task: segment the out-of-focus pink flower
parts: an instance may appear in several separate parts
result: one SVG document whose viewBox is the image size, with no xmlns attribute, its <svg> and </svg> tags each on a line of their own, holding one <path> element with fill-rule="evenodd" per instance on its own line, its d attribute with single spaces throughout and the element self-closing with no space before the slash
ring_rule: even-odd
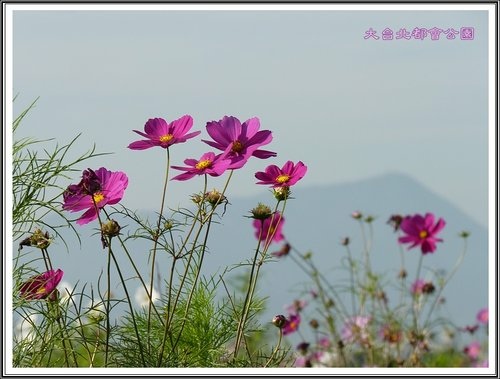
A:
<svg viewBox="0 0 500 379">
<path fill-rule="evenodd" d="M 187 133 L 191 128 L 193 124 L 193 120 L 191 116 L 185 115 L 169 124 L 163 118 L 153 118 L 148 120 L 145 125 L 144 128 L 145 133 L 134 129 L 134 132 L 148 139 L 145 140 L 140 140 L 129 144 L 128 148 L 135 150 L 142 150 L 157 146 L 164 148 L 167 148 L 174 144 L 186 142 L 187 140 L 196 136 L 202 132 L 198 131 L 191 133 Z"/>
<path fill-rule="evenodd" d="M 488 324 L 489 318 L 489 313 L 488 308 L 482 308 L 478 313 L 476 317 L 477 321 L 482 324 Z"/>
<path fill-rule="evenodd" d="M 29 300 L 44 299 L 50 296 L 56 288 L 63 276 L 63 271 L 59 269 L 55 270 L 50 270 L 38 275 L 31 278 L 21 285 L 20 290 L 21 296 Z"/>
<path fill-rule="evenodd" d="M 282 231 L 285 220 L 278 210 L 270 217 L 264 220 L 260 220 L 256 219 L 253 220 L 253 226 L 255 229 L 255 237 L 261 241 L 268 242 L 271 237 L 271 241 L 275 242 L 279 242 L 283 240 L 284 236 L 282 233 Z"/>
<path fill-rule="evenodd" d="M 307 303 L 305 300 L 301 299 L 296 299 L 292 304 L 287 306 L 286 309 L 289 313 L 293 314 L 301 312 L 307 305 Z"/>
<path fill-rule="evenodd" d="M 413 295 L 420 295 L 423 293 L 423 289 L 425 285 L 425 281 L 422 279 L 417 279 L 416 281 L 412 283 L 410 291 Z"/>
<path fill-rule="evenodd" d="M 292 333 L 298 330 L 301 321 L 301 317 L 298 313 L 296 314 L 291 314 L 287 319 L 282 329 L 283 333 L 283 335 L 287 335 Z"/>
<path fill-rule="evenodd" d="M 276 251 L 272 253 L 272 255 L 278 258 L 283 257 L 288 255 L 291 249 L 291 245 L 289 243 L 285 243 L 281 248 L 279 251 Z"/>
<path fill-rule="evenodd" d="M 332 345 L 332 344 L 331 340 L 327 337 L 321 337 L 318 343 L 320 347 L 327 349 L 331 347 Z"/>
<path fill-rule="evenodd" d="M 478 341 L 474 341 L 472 342 L 464 348 L 464 353 L 468 355 L 469 357 L 470 358 L 474 360 L 478 358 L 481 351 L 481 345 Z"/>
<path fill-rule="evenodd" d="M 311 367 L 311 363 L 309 358 L 308 356 L 300 355 L 301 356 L 297 356 L 294 362 L 293 366 L 296 367 Z"/>
<path fill-rule="evenodd" d="M 275 152 L 263 150 L 259 150 L 260 147 L 269 144 L 272 140 L 272 133 L 268 130 L 259 131 L 260 126 L 260 122 L 257 116 L 246 121 L 242 124 L 236 117 L 230 116 L 224 116 L 221 120 L 207 123 L 206 128 L 213 141 L 204 140 L 202 141 L 213 147 L 226 153 L 231 162 L 229 169 L 237 169 L 243 166 L 251 156 L 263 159 L 276 156 Z"/>
<path fill-rule="evenodd" d="M 368 325 L 371 320 L 370 316 L 353 316 L 345 321 L 341 331 L 341 336 L 344 343 L 352 343 L 357 342 L 361 344 L 367 343 L 369 339 Z"/>
<path fill-rule="evenodd" d="M 442 239 L 435 237 L 445 226 L 445 221 L 441 218 L 434 224 L 435 216 L 431 213 L 426 213 L 425 217 L 419 214 L 411 216 L 406 216 L 400 224 L 400 228 L 406 235 L 399 238 L 399 243 L 410 243 L 409 249 L 420 246 L 423 254 L 432 253 L 436 250 L 436 242 L 442 242 Z"/>
<path fill-rule="evenodd" d="M 214 177 L 222 175 L 227 170 L 230 163 L 223 154 L 216 155 L 212 152 L 207 153 L 203 154 L 199 160 L 195 159 L 187 159 L 183 162 L 189 167 L 173 166 L 171 167 L 174 169 L 180 170 L 185 172 L 172 178 L 172 180 L 179 180 L 184 181 L 193 178 L 194 176 L 207 174 Z"/>
<path fill-rule="evenodd" d="M 257 184 L 270 185 L 274 188 L 291 187 L 304 177 L 307 171 L 307 167 L 300 160 L 296 165 L 291 161 L 287 161 L 281 169 L 275 165 L 269 165 L 264 172 L 256 172 L 255 177 L 260 180 Z"/>
<path fill-rule="evenodd" d="M 117 204 L 123 198 L 124 192 L 128 185 L 128 176 L 122 171 L 113 172 L 102 167 L 95 171 L 88 169 L 83 172 L 82 181 L 77 185 L 69 185 L 63 195 L 64 200 L 63 209 L 72 212 L 76 212 L 87 209 L 77 221 L 77 224 L 82 225 L 86 224 L 96 219 L 100 209 L 107 205 Z"/>
</svg>

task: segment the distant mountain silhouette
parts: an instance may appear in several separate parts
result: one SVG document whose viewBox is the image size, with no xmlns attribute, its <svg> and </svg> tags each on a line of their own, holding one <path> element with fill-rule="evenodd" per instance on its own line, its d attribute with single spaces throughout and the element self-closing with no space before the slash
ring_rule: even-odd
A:
<svg viewBox="0 0 500 379">
<path fill-rule="evenodd" d="M 488 231 L 444 198 L 435 194 L 418 182 L 403 174 L 389 174 L 356 182 L 316 187 L 304 187 L 305 181 L 298 183 L 287 203 L 283 233 L 291 244 L 301 252 L 311 251 L 316 264 L 334 285 L 346 285 L 347 271 L 339 269 L 346 256 L 345 248 L 340 244 L 342 238 L 349 237 L 351 250 L 354 256 L 361 256 L 362 249 L 361 230 L 358 222 L 351 217 L 352 211 L 359 211 L 364 215 L 374 215 L 371 261 L 374 270 L 386 274 L 385 278 L 395 284 L 397 274 L 401 266 L 397 235 L 387 221 L 392 214 L 409 214 L 430 212 L 446 220 L 446 226 L 440 235 L 445 242 L 439 243 L 436 253 L 426 255 L 423 259 L 422 277 L 430 279 L 429 269 L 450 271 L 463 249 L 463 240 L 457 235 L 464 230 L 469 232 L 467 252 L 460 268 L 443 293 L 450 318 L 459 326 L 474 324 L 476 312 L 488 304 Z M 256 245 L 251 219 L 246 217 L 260 201 L 274 207 L 275 201 L 270 191 L 263 187 L 262 195 L 244 198 L 238 198 L 228 190 L 229 204 L 219 224 L 213 225 L 208 243 L 209 251 L 204 262 L 204 275 L 209 276 L 222 271 L 226 267 L 251 259 Z M 92 235 L 97 227 L 95 222 L 82 228 L 77 226 L 83 241 L 81 250 L 73 234 L 65 233 L 71 254 L 66 253 L 64 245 L 60 241 L 49 248 L 55 268 L 62 268 L 65 272 L 63 280 L 73 284 L 79 282 L 79 289 L 87 280 L 96 290 L 99 274 L 105 271 L 107 253 L 102 248 L 98 235 Z M 285 313 L 285 307 L 301 296 L 301 292 L 310 281 L 288 256 L 262 266 L 258 295 L 269 296 L 268 305 L 261 322 L 269 322 L 275 314 Z M 142 240 L 129 246 L 131 253 L 146 278 L 150 270 L 146 265 L 151 244 Z M 421 253 L 418 249 L 408 250 L 404 249 L 404 257 L 410 283 L 414 280 L 416 266 Z M 162 279 L 167 277 L 169 265 L 164 253 L 158 253 L 158 267 Z M 115 244 L 125 277 L 133 274 L 120 248 Z M 234 274 L 246 274 L 248 267 L 235 269 Z M 151 223 L 156 219 L 152 211 L 142 210 L 143 215 L 150 214 Z M 131 231 L 125 223 L 121 223 L 124 234 Z M 271 250 L 278 251 L 282 244 L 273 244 Z M 113 283 L 118 283 L 118 275 L 113 271 Z M 103 294 L 105 280 L 103 275 L 100 286 Z M 396 299 L 389 297 L 389 305 L 395 304 Z"/>
<path fill-rule="evenodd" d="M 472 324 L 475 320 L 475 315 L 480 308 L 487 306 L 488 298 L 488 231 L 447 200 L 437 195 L 418 182 L 403 174 L 389 174 L 356 182 L 317 187 L 304 188 L 300 181 L 292 193 L 293 199 L 288 201 L 285 213 L 284 235 L 289 242 L 301 252 L 311 251 L 315 262 L 331 280 L 334 285 L 337 277 L 345 279 L 347 271 L 338 269 L 346 255 L 345 249 L 340 243 L 342 238 L 349 237 L 351 250 L 354 256 L 360 257 L 363 248 L 359 223 L 350 216 L 353 211 L 360 211 L 364 216 L 371 215 L 375 217 L 373 224 L 374 234 L 371 259 L 374 271 L 387 272 L 387 277 L 395 284 L 397 274 L 401 266 L 397 235 L 387 221 L 392 214 L 402 215 L 431 212 L 445 219 L 447 224 L 440 236 L 444 241 L 438 244 L 437 252 L 424 256 L 421 277 L 431 279 L 427 269 L 451 271 L 463 249 L 463 239 L 458 236 L 461 231 L 470 231 L 466 255 L 459 269 L 443 292 L 450 317 L 459 325 Z M 232 203 L 222 221 L 223 225 L 216 227 L 209 243 L 211 248 L 210 260 L 219 261 L 221 267 L 238 259 L 250 258 L 255 244 L 251 219 L 243 218 L 259 201 L 274 206 L 275 201 L 271 194 L 265 193 L 261 196 L 243 199 L 228 199 Z M 284 311 L 284 306 L 299 297 L 299 283 L 305 282 L 307 278 L 289 258 L 285 257 L 262 268 L 261 294 L 269 294 L 269 317 Z M 421 254 L 419 248 L 407 251 L 404 247 L 404 257 L 410 283 L 415 279 L 417 263 Z M 279 250 L 280 245 L 273 246 L 273 251 Z"/>
</svg>

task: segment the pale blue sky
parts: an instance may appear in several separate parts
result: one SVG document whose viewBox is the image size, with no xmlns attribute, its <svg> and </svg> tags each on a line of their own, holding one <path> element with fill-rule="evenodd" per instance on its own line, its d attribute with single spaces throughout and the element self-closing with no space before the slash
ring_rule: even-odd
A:
<svg viewBox="0 0 500 379">
<path fill-rule="evenodd" d="M 356 180 L 395 171 L 407 174 L 435 192 L 444 196 L 484 226 L 488 224 L 488 96 L 487 11 L 91 11 L 15 11 L 13 21 L 13 92 L 20 95 L 14 104 L 14 114 L 18 113 L 40 95 L 38 105 L 23 122 L 18 136 L 53 137 L 63 144 L 82 131 L 79 147 L 83 153 L 95 141 L 98 150 L 116 153 L 92 162 L 93 166 L 125 171 L 131 180 L 124 201 L 129 208 L 159 208 L 165 154 L 159 148 L 141 152 L 125 149 L 129 143 L 139 138 L 131 129 L 142 129 L 148 118 L 161 116 L 169 121 L 190 113 L 196 122 L 192 130 L 202 130 L 202 138 L 206 139 L 205 123 L 230 114 L 244 120 L 257 115 L 263 128 L 273 130 L 274 140 L 267 148 L 278 152 L 278 157 L 268 161 L 254 160 L 234 177 L 229 191 L 234 197 L 263 192 L 255 183 L 254 173 L 272 163 L 281 165 L 288 160 L 303 160 L 310 168 L 301 185 L 311 186 Z M 380 36 L 382 29 L 449 28 L 474 27 L 474 40 L 448 40 L 442 35 L 440 40 L 364 40 L 365 33 L 371 26 Z M 178 165 L 187 157 L 198 157 L 211 148 L 197 139 L 171 149 L 173 162 Z M 200 179 L 185 183 L 171 183 L 171 196 L 179 201 L 202 188 Z"/>
</svg>

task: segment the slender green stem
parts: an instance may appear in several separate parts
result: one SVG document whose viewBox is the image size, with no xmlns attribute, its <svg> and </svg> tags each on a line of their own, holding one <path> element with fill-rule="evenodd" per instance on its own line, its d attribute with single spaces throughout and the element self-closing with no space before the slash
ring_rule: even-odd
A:
<svg viewBox="0 0 500 379">
<path fill-rule="evenodd" d="M 259 272 L 270 245 L 278 229 L 276 227 L 270 234 L 268 233 L 265 241 L 263 250 L 261 254 L 261 259 L 257 263 L 258 254 L 259 254 L 262 236 L 264 232 L 264 220 L 261 220 L 261 227 L 257 246 L 252 264 L 249 280 L 249 286 L 246 295 L 242 311 L 242 316 L 238 325 L 237 334 L 233 359 L 236 359 L 247 319 L 257 282 Z M 276 212 L 280 202 L 278 201 L 272 214 L 270 222 L 270 225 L 273 225 L 274 217 L 276 216 Z M 283 208 L 280 214 L 276 225 L 279 225 L 285 209 L 286 203 L 286 199 L 284 202 Z"/>
<path fill-rule="evenodd" d="M 106 306 L 106 335 L 105 358 L 105 367 L 108 367 L 109 350 L 110 328 L 111 330 L 110 323 L 110 314 L 111 306 L 110 308 L 111 300 L 111 255 L 108 250 L 107 261 L 107 283 Z"/>
<path fill-rule="evenodd" d="M 252 266 L 249 279 L 249 285 L 243 305 L 241 318 L 238 324 L 236 340 L 234 353 L 233 355 L 233 359 L 236 359 L 241 341 L 242 336 L 244 329 L 244 325 L 246 321 L 248 310 L 250 306 L 250 295 L 254 278 L 253 278 L 261 242 L 261 238 L 263 231 L 263 220 L 261 220 L 261 229 L 257 246 L 255 250 Z"/>
<path fill-rule="evenodd" d="M 419 332 L 418 331 L 418 318 L 417 309 L 418 307 L 419 295 L 415 294 L 413 294 L 412 310 L 413 316 L 413 324 L 415 333 Z M 420 278 L 420 274 L 422 266 L 423 258 L 423 254 L 421 254 L 419 258 L 416 275 L 415 284 Z"/>
<path fill-rule="evenodd" d="M 193 282 L 191 290 L 189 294 L 186 307 L 184 316 L 182 320 L 182 324 L 176 340 L 172 348 L 174 351 L 179 341 L 186 323 L 188 314 L 190 307 L 193 295 L 196 289 L 196 286 L 198 281 L 202 266 L 206 250 L 211 223 L 211 216 L 208 221 L 207 229 L 206 230 L 201 252 L 198 264 L 196 270 L 195 278 Z"/>
<path fill-rule="evenodd" d="M 166 150 L 167 155 L 165 179 L 164 183 L 161 203 L 158 221 L 157 224 L 157 232 L 154 239 L 154 243 L 152 257 L 151 265 L 150 284 L 149 290 L 148 317 L 147 325 L 148 345 L 148 350 L 151 345 L 150 343 L 151 317 L 152 304 L 153 302 L 152 298 L 154 282 L 155 265 L 157 249 L 158 244 L 158 240 L 160 236 L 161 224 L 165 202 L 165 199 L 167 190 L 169 173 L 170 165 L 170 155 L 168 147 Z"/>
<path fill-rule="evenodd" d="M 355 267 L 350 248 L 346 244 L 346 249 L 348 254 L 349 268 L 350 279 L 351 285 L 351 289 L 350 291 L 351 295 L 352 315 L 356 314 L 355 301 L 355 294 L 354 277 L 354 273 Z"/>
<path fill-rule="evenodd" d="M 426 319 L 424 323 L 424 329 L 428 325 L 431 316 L 440 298 L 444 288 L 451 279 L 455 274 L 462 263 L 466 253 L 467 249 L 467 240 L 468 239 L 464 238 L 464 246 L 461 254 L 458 258 L 453 268 L 449 274 L 443 282 L 439 287 L 439 289 L 429 310 Z"/>
<path fill-rule="evenodd" d="M 147 295 L 148 299 L 151 299 L 152 295 L 151 295 L 148 287 L 144 281 L 141 274 L 140 273 L 125 244 L 122 238 L 121 238 L 119 234 L 117 237 L 119 241 L 121 246 L 126 254 L 128 259 L 130 262 L 136 274 L 142 285 L 144 290 Z M 158 317 L 159 317 L 161 322 L 162 322 L 159 311 L 157 309 L 154 303 L 152 305 L 153 309 Z M 104 208 L 103 210 L 109 220 L 110 216 Z"/>
<path fill-rule="evenodd" d="M 173 306 L 167 313 L 167 318 L 159 358 L 158 367 L 161 367 L 163 358 L 167 335 L 168 335 L 179 299 L 182 292 L 182 289 L 187 278 L 193 255 L 196 244 L 204 224 L 201 217 L 204 204 L 203 205 L 203 200 L 199 205 L 197 214 L 193 220 L 190 230 L 179 251 L 179 255 L 184 250 L 197 223 L 199 220 L 200 225 L 192 243 L 192 247 L 185 268 L 174 302 Z M 207 188 L 207 178 L 205 174 L 203 197 L 206 192 Z M 172 280 L 169 285 L 169 291 L 171 291 L 173 284 Z M 172 264 L 174 265 L 176 259 L 174 256 L 174 261 Z M 168 306 L 170 309 L 170 300 Z M 173 280 L 173 277 L 170 278 Z"/>
<path fill-rule="evenodd" d="M 123 276 L 117 260 L 111 247 L 111 237 L 108 241 L 109 254 L 115 263 L 115 267 L 119 276 L 125 292 L 130 313 L 133 323 L 139 349 L 141 355 L 142 363 L 145 367 L 146 363 L 144 355 L 143 347 L 135 318 L 135 314 L 125 280 Z M 108 336 L 107 338 L 107 345 L 108 343 Z"/>
<path fill-rule="evenodd" d="M 268 360 L 264 366 L 265 369 L 271 362 L 274 357 L 278 351 L 280 347 L 283 335 L 283 333 L 282 328 L 279 328 L 279 337 L 278 342 L 276 346 Z"/>
</svg>

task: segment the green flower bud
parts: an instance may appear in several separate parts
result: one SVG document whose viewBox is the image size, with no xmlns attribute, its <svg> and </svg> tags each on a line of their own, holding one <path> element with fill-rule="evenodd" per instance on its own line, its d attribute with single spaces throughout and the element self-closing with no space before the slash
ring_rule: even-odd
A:
<svg viewBox="0 0 500 379">
<path fill-rule="evenodd" d="M 252 218 L 260 220 L 264 220 L 270 217 L 271 217 L 272 213 L 271 208 L 259 202 L 258 206 L 251 210 L 252 216 Z"/>
</svg>

